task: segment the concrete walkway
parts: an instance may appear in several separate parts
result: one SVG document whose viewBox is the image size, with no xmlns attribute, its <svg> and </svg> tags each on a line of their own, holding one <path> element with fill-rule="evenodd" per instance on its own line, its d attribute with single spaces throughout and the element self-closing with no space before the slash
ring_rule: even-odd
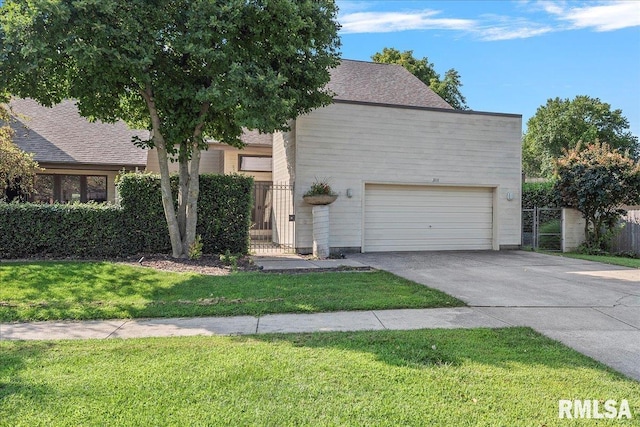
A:
<svg viewBox="0 0 640 427">
<path fill-rule="evenodd" d="M 321 260 L 302 257 L 294 254 L 284 254 L 275 256 L 265 256 L 253 257 L 255 264 L 265 271 L 276 272 L 314 270 L 328 270 L 344 268 L 353 269 L 367 269 L 371 268 L 367 265 L 352 259 L 329 259 Z"/>
<path fill-rule="evenodd" d="M 13 323 L 0 324 L 0 340 L 98 339 L 183 336 L 204 335 L 239 335 L 243 334 L 378 330 L 401 330 L 431 328 L 460 328 L 483 327 L 495 328 L 511 326 L 475 308 L 459 307 L 452 308 L 388 310 L 341 312 L 306 314 L 277 314 L 258 317 L 249 316 L 184 318 L 89 321 L 64 321 Z"/>
</svg>

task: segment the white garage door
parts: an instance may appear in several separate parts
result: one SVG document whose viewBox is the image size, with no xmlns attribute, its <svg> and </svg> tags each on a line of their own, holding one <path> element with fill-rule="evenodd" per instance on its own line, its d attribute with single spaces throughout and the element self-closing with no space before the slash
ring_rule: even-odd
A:
<svg viewBox="0 0 640 427">
<path fill-rule="evenodd" d="M 431 250 L 479 250 L 492 249 L 493 199 L 493 190 L 489 188 L 463 187 L 442 187 L 395 185 L 365 185 L 365 196 L 364 252 Z"/>
</svg>

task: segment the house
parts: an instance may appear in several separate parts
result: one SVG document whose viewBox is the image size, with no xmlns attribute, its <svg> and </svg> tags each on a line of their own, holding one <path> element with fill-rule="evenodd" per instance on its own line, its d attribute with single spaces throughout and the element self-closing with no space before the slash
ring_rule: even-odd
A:
<svg viewBox="0 0 640 427">
<path fill-rule="evenodd" d="M 131 130 L 122 122 L 114 123 L 90 122 L 79 114 L 74 102 L 68 99 L 51 108 L 45 107 L 30 99 L 12 99 L 10 105 L 14 121 L 11 125 L 15 132 L 14 141 L 21 150 L 35 154 L 34 158 L 45 171 L 37 175 L 35 184 L 38 194 L 34 196 L 33 201 L 51 203 L 55 201 L 65 203 L 75 201 L 94 201 L 98 202 L 115 200 L 115 178 L 119 171 L 145 170 L 147 161 L 147 151 L 136 147 L 131 143 L 133 136 L 148 139 L 149 132 Z"/>
<path fill-rule="evenodd" d="M 332 72 L 328 88 L 335 94 L 333 103 L 292 120 L 289 131 L 268 135 L 247 131 L 243 138 L 247 146 L 241 150 L 213 141 L 202 155 L 201 173 L 239 173 L 253 176 L 258 184 L 255 196 L 252 237 L 257 240 L 267 238 L 269 245 L 290 248 L 302 253 L 310 253 L 313 245 L 312 206 L 305 203 L 302 196 L 316 179 L 327 180 L 340 197 L 330 207 L 329 241 L 332 251 L 495 250 L 519 247 L 521 242 L 521 139 L 522 120 L 521 115 L 455 110 L 418 79 L 401 66 L 345 60 Z M 91 153 L 88 147 L 78 167 L 99 166 L 88 159 L 110 159 L 118 150 L 132 158 L 144 154 L 145 158 L 128 164 L 128 168 L 143 167 L 152 172 L 159 171 L 155 149 L 144 152 L 132 150 L 130 139 L 123 136 L 122 145 L 110 145 L 108 152 Z M 39 160 L 47 167 L 65 164 Z"/>
<path fill-rule="evenodd" d="M 270 135 L 249 134 L 245 150 L 214 144 L 203 155 L 202 172 L 245 173 L 255 176 L 257 181 L 277 184 L 271 192 L 257 191 L 253 220 L 256 228 L 267 228 L 252 231 L 254 238 L 267 232 L 274 244 L 293 248 L 300 253 L 310 253 L 313 245 L 312 207 L 304 202 L 302 196 L 316 179 L 326 179 L 339 194 L 337 201 L 330 206 L 330 245 L 333 252 L 365 251 L 454 250 L 495 250 L 520 247 L 521 241 L 521 115 L 455 110 L 418 79 L 400 66 L 347 60 L 331 71 L 329 87 L 335 94 L 333 104 L 297 118 L 289 123 L 291 130 Z M 148 166 L 153 170 L 155 153 L 150 149 Z"/>
</svg>

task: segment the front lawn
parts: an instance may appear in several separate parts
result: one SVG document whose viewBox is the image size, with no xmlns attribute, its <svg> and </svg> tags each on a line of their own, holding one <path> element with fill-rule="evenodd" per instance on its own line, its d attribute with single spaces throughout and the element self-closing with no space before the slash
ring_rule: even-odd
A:
<svg viewBox="0 0 640 427">
<path fill-rule="evenodd" d="M 132 426 L 181 425 L 266 425 L 475 426 L 636 425 L 640 414 L 640 383 L 625 378 L 598 363 L 525 327 L 503 329 L 386 331 L 227 337 L 199 337 L 121 340 L 41 342 L 0 342 L 0 426 L 35 426 L 124 425 Z M 628 400 L 633 420 L 558 420 L 558 401 L 562 399 Z"/>
<path fill-rule="evenodd" d="M 163 272 L 152 269 L 105 262 L 32 262 L 28 263 L 0 263 L 0 321 L 26 321 L 39 320 L 214 316 L 252 315 L 257 316 L 270 313 L 304 313 L 349 310 L 446 307 L 465 305 L 460 301 L 441 292 L 382 271 L 370 272 L 342 272 L 297 274 L 293 275 L 238 272 L 228 276 L 208 276 L 186 273 Z"/>
<path fill-rule="evenodd" d="M 576 253 L 564 253 L 560 255 L 571 258 L 572 258 L 605 263 L 615 265 L 633 268 L 640 268 L 640 259 L 611 255 L 591 255 Z"/>
</svg>

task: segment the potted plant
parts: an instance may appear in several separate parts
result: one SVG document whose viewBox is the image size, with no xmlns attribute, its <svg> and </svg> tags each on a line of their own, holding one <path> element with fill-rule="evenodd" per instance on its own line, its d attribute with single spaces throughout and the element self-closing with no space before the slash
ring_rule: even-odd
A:
<svg viewBox="0 0 640 427">
<path fill-rule="evenodd" d="M 338 195 L 337 193 L 333 192 L 329 184 L 325 180 L 317 180 L 312 184 L 310 188 L 303 196 L 304 201 L 309 204 L 314 205 L 327 205 L 333 203 L 337 199 Z"/>
</svg>

